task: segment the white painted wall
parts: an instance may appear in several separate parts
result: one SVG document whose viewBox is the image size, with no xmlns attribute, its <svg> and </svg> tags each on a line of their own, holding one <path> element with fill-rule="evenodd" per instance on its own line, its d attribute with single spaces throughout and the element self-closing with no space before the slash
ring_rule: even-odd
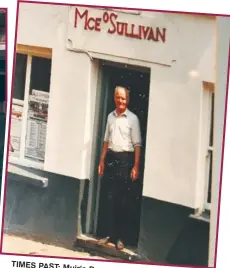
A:
<svg viewBox="0 0 230 268">
<path fill-rule="evenodd" d="M 56 6 L 27 4 L 23 3 L 20 7 L 18 43 L 28 45 L 49 47 L 53 49 L 51 88 L 45 167 L 46 170 L 83 179 L 90 177 L 91 158 L 92 150 L 94 115 L 97 73 L 97 64 L 93 64 L 87 55 L 66 51 L 68 37 L 72 40 L 75 48 L 90 49 L 92 56 L 132 64 L 151 67 L 150 99 L 144 185 L 143 194 L 150 197 L 191 207 L 197 207 L 202 199 L 202 189 L 196 186 L 203 181 L 202 167 L 198 166 L 204 154 L 200 149 L 201 120 L 200 115 L 202 107 L 202 79 L 214 83 L 215 59 L 215 20 L 206 17 L 186 15 L 173 15 L 156 13 L 151 17 L 150 13 L 142 13 L 141 16 L 122 13 L 123 20 L 129 20 L 130 16 L 137 18 L 137 22 L 154 25 L 160 23 L 168 26 L 169 41 L 164 47 L 139 40 L 132 39 L 133 44 L 128 40 L 113 36 L 113 40 L 108 40 L 108 35 L 104 32 L 96 33 L 87 33 L 80 28 L 72 29 L 72 23 L 73 16 L 68 7 Z M 171 67 L 166 67 L 155 63 L 157 63 L 170 63 Z M 137 56 L 135 59 L 135 49 L 130 49 L 131 43 L 137 50 Z M 125 50 L 126 58 L 120 54 L 120 50 Z M 103 10 L 93 12 L 98 16 Z M 195 73 L 195 77 L 189 76 L 190 72 Z M 146 58 L 148 52 L 150 56 L 147 62 Z M 112 43 L 117 45 L 112 47 Z M 109 49 L 106 45 L 110 44 Z"/>
<path fill-rule="evenodd" d="M 185 16 L 174 16 L 175 22 L 178 27 L 178 38 L 177 43 L 178 55 L 176 63 L 170 68 L 153 66 L 151 70 L 152 75 L 151 80 L 150 104 L 148 125 L 147 148 L 146 154 L 145 175 L 143 194 L 146 196 L 195 208 L 198 208 L 203 203 L 204 166 L 199 164 L 205 159 L 206 150 L 200 151 L 203 128 L 203 124 L 201 116 L 203 91 L 202 84 L 202 80 L 215 82 L 215 23 L 213 20 L 200 18 L 196 20 L 193 16 Z M 190 76 L 191 70 L 196 76 Z"/>
<path fill-rule="evenodd" d="M 21 3 L 19 5 L 18 35 L 17 33 L 17 43 L 22 44 L 31 45 L 35 45 L 39 46 L 53 48 L 56 44 L 56 46 L 60 46 L 64 44 L 65 40 L 62 39 L 65 37 L 65 31 L 61 31 L 62 27 L 66 28 L 66 22 L 68 19 L 68 13 L 69 7 L 65 6 L 37 4 Z"/>
<path fill-rule="evenodd" d="M 77 54 L 66 50 L 67 31 L 68 13 L 69 7 L 44 5 L 20 4 L 19 27 L 18 38 L 17 43 L 28 45 L 46 47 L 52 48 L 52 63 L 50 93 L 49 112 L 49 117 L 47 131 L 46 152 L 44 169 L 49 171 L 74 177 L 84 179 L 88 177 L 86 173 L 87 169 L 85 166 L 87 162 L 86 156 L 91 145 L 88 138 L 90 126 L 88 117 L 93 115 L 93 106 L 89 97 L 91 93 L 90 89 L 91 65 L 90 59 L 84 54 Z M 88 107 L 91 107 L 90 112 Z"/>
</svg>

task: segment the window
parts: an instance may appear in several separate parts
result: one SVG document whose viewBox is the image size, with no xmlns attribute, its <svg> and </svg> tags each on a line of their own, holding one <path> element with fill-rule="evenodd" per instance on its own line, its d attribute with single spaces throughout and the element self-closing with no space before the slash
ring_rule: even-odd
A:
<svg viewBox="0 0 230 268">
<path fill-rule="evenodd" d="M 203 123 L 204 129 L 203 128 L 204 141 L 204 148 L 206 151 L 205 157 L 204 188 L 204 204 L 202 210 L 203 211 L 210 212 L 211 206 L 212 196 L 212 187 L 213 165 L 213 158 L 214 150 L 213 145 L 214 137 L 214 105 L 215 99 L 214 84 L 209 82 L 203 82 L 204 91 L 203 114 Z"/>
<path fill-rule="evenodd" d="M 213 135 L 214 117 L 214 105 L 215 97 L 214 93 L 210 93 L 210 105 L 209 116 L 210 120 L 209 135 L 209 144 L 207 156 L 207 170 L 208 168 L 207 177 L 207 187 L 206 200 L 205 209 L 210 210 L 211 202 L 211 194 L 212 184 L 213 166 Z"/>
<path fill-rule="evenodd" d="M 11 127 L 10 148 L 10 161 L 38 168 L 42 168 L 45 156 L 46 130 L 48 116 L 49 94 L 50 88 L 51 66 L 52 63 L 50 50 L 46 48 L 33 47 L 29 46 L 19 46 L 17 47 L 16 62 L 16 66 L 14 82 L 12 113 Z"/>
<path fill-rule="evenodd" d="M 41 91 L 49 92 L 50 79 L 51 73 L 50 75 L 51 69 L 51 60 L 49 59 L 38 57 L 32 57 L 31 75 L 30 82 L 30 94 L 31 94 L 33 89 L 35 89 Z"/>
<path fill-rule="evenodd" d="M 0 27 L 0 43 L 5 43 L 5 37 L 6 39 L 5 32 L 5 27 Z"/>
<path fill-rule="evenodd" d="M 197 219 L 205 221 L 210 223 L 210 218 L 212 198 L 212 189 L 213 167 L 213 156 L 215 152 L 214 149 L 214 122 L 215 106 L 214 108 L 215 100 L 215 84 L 209 82 L 203 81 L 203 87 L 201 109 L 201 126 L 202 126 L 200 134 L 200 151 L 199 153 L 201 157 L 200 160 L 199 173 L 200 175 L 199 188 L 197 188 L 197 195 L 199 204 L 195 211 L 195 214 L 192 214 L 191 217 Z"/>
<path fill-rule="evenodd" d="M 0 96 L 0 113 L 5 113 L 5 108 L 6 92 L 6 77 L 4 73 L 2 74 L 0 74 L 0 89 L 1 87 Z"/>
<path fill-rule="evenodd" d="M 19 100 L 24 100 L 25 86 L 26 71 L 27 61 L 27 55 L 21 54 L 16 54 L 16 63 L 15 72 L 14 83 L 14 87 L 13 98 Z"/>
<path fill-rule="evenodd" d="M 7 98 L 6 93 L 6 78 L 5 71 L 6 67 L 5 63 L 5 59 L 3 58 L 4 57 L 0 58 L 0 86 L 1 90 L 0 91 L 0 113 L 5 113 L 6 111 L 6 96 Z"/>
<path fill-rule="evenodd" d="M 5 43 L 6 33 L 6 26 L 5 28 L 6 20 L 6 16 L 5 11 L 1 10 L 0 11 L 0 43 Z"/>
</svg>

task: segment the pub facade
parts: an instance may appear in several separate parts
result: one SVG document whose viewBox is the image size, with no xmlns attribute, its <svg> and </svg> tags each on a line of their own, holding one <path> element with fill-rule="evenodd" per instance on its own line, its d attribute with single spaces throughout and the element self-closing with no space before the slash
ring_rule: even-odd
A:
<svg viewBox="0 0 230 268">
<path fill-rule="evenodd" d="M 7 186 L 5 232 L 45 239 L 51 243 L 83 245 L 94 248 L 93 242 L 104 235 L 105 225 L 103 216 L 105 207 L 100 201 L 102 194 L 97 169 L 107 115 L 114 109 L 113 92 L 116 85 L 125 85 L 130 91 L 130 110 L 137 114 L 140 121 L 143 142 L 141 160 L 141 173 L 137 189 L 139 197 L 135 209 L 131 212 L 132 228 L 127 228 L 127 250 L 121 258 L 134 257 L 148 261 L 159 263 L 199 265 L 207 265 L 209 258 L 210 227 L 212 200 L 212 167 L 214 147 L 213 129 L 215 90 L 216 40 L 216 18 L 212 16 L 202 16 L 196 15 L 87 7 L 24 3 L 20 3 L 17 42 L 15 79 L 13 93 L 9 160 Z M 16 195 L 18 202 L 12 203 Z"/>
</svg>

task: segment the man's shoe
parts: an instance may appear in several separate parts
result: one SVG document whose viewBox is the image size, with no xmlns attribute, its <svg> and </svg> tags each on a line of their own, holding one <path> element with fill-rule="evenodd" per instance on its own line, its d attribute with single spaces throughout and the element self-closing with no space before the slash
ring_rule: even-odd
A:
<svg viewBox="0 0 230 268">
<path fill-rule="evenodd" d="M 98 241 L 98 245 L 105 245 L 109 243 L 110 241 L 110 237 L 109 236 L 104 238 L 103 238 Z"/>
<path fill-rule="evenodd" d="M 120 240 L 118 240 L 116 244 L 116 248 L 117 250 L 121 250 L 124 249 L 124 243 Z"/>
</svg>

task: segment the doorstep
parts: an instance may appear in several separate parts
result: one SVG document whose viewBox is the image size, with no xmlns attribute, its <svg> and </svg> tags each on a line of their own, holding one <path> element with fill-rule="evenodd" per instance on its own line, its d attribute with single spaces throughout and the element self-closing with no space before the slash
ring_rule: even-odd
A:
<svg viewBox="0 0 230 268">
<path fill-rule="evenodd" d="M 131 249 L 125 248 L 122 250 L 118 250 L 116 249 L 114 244 L 110 243 L 106 245 L 98 245 L 99 240 L 91 236 L 87 235 L 81 235 L 76 238 L 74 245 L 75 250 L 76 249 L 82 249 L 89 252 L 93 255 L 94 254 L 102 254 L 108 256 L 113 257 L 117 259 L 130 261 L 133 262 L 140 260 L 142 258 Z"/>
</svg>

